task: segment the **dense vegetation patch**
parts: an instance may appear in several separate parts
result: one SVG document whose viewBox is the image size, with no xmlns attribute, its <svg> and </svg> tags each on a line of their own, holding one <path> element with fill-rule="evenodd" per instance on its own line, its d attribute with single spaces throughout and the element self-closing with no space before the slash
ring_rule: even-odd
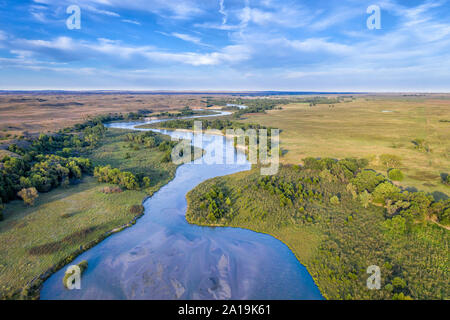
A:
<svg viewBox="0 0 450 320">
<path fill-rule="evenodd" d="M 241 130 L 254 129 L 258 130 L 261 129 L 270 129 L 266 127 L 258 124 L 242 123 L 225 119 L 181 119 L 177 120 L 171 120 L 160 123 L 148 124 L 139 127 L 144 128 L 158 128 L 177 129 L 181 129 L 194 130 L 194 122 L 202 122 L 202 129 L 206 130 L 210 129 L 219 130 L 225 133 L 225 129 L 243 129 Z"/>
<path fill-rule="evenodd" d="M 22 195 L 26 195 L 31 190 L 36 190 L 39 192 L 47 192 L 59 186 L 68 186 L 72 181 L 81 179 L 84 173 L 90 173 L 92 169 L 91 160 L 79 156 L 80 153 L 96 147 L 105 134 L 106 129 L 101 122 L 92 123 L 80 125 L 83 131 L 77 134 L 73 133 L 60 133 L 52 135 L 41 134 L 37 139 L 28 139 L 22 148 L 12 143 L 8 149 L 21 157 L 4 156 L 0 161 L 0 199 L 5 203 L 20 197 L 26 201 Z"/>
<path fill-rule="evenodd" d="M 271 234 L 283 241 L 289 246 L 314 277 L 323 295 L 330 299 L 448 299 L 448 283 L 443 279 L 448 279 L 448 251 L 449 239 L 448 230 L 432 223 L 449 224 L 450 200 L 435 201 L 430 195 L 420 192 L 409 192 L 396 187 L 385 177 L 373 171 L 364 169 L 368 161 L 351 159 L 340 160 L 308 158 L 304 160 L 305 166 L 284 166 L 276 176 L 262 178 L 256 168 L 249 172 L 213 179 L 202 184 L 188 194 L 189 205 L 187 216 L 189 222 L 204 225 L 216 225 L 242 227 Z M 372 291 L 367 288 L 367 268 L 372 265 L 379 265 L 382 275 L 382 289 Z"/>
<path fill-rule="evenodd" d="M 154 115 L 154 117 L 161 118 L 172 118 L 185 117 L 197 115 L 211 115 L 216 113 L 214 112 L 209 110 L 203 111 L 205 110 L 193 110 L 188 106 L 175 113 L 173 112 L 162 112 Z"/>
</svg>

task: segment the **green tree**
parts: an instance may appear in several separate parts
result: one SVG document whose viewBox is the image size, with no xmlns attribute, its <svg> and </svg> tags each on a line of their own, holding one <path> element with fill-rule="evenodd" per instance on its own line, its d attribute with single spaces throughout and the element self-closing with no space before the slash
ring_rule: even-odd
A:
<svg viewBox="0 0 450 320">
<path fill-rule="evenodd" d="M 446 208 L 448 209 L 443 210 L 441 214 L 439 216 L 438 214 L 439 221 L 441 224 L 446 225 L 450 225 L 450 208 Z"/>
<path fill-rule="evenodd" d="M 367 190 L 364 190 L 359 196 L 360 201 L 362 205 L 364 208 L 368 208 L 369 205 L 372 200 L 373 197 L 372 196 Z"/>
<path fill-rule="evenodd" d="M 391 219 L 387 219 L 383 224 L 386 233 L 390 236 L 394 237 L 394 238 L 405 234 L 406 233 L 408 228 L 406 219 L 403 217 L 399 215 L 397 215 Z"/>
<path fill-rule="evenodd" d="M 395 201 L 399 199 L 400 195 L 400 189 L 392 184 L 388 182 L 384 182 L 376 187 L 373 193 L 373 201 L 377 203 L 384 204 L 385 204 L 387 200 L 390 200 Z"/>
<path fill-rule="evenodd" d="M 357 174 L 355 178 L 351 180 L 351 182 L 357 189 L 359 193 L 364 191 L 365 190 L 366 190 L 370 193 L 372 193 L 378 185 L 386 180 L 383 176 L 371 170 L 363 170 Z"/>
<path fill-rule="evenodd" d="M 151 181 L 149 177 L 144 177 L 143 180 L 142 179 L 145 188 L 149 188 L 151 185 Z"/>
<path fill-rule="evenodd" d="M 217 220 L 213 212 L 210 212 L 207 217 L 207 219 L 211 222 L 216 222 Z"/>
</svg>

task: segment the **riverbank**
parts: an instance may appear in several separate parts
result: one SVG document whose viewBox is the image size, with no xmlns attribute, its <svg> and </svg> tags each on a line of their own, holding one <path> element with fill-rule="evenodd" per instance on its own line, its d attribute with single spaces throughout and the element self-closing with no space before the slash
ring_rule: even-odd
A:
<svg viewBox="0 0 450 320">
<path fill-rule="evenodd" d="M 108 130 L 103 140 L 99 146 L 85 155 L 96 165 L 107 165 L 137 174 L 144 174 L 150 178 L 151 184 L 144 190 L 124 190 L 120 193 L 106 194 L 102 192 L 104 187 L 113 185 L 99 183 L 92 177 L 86 177 L 77 184 L 64 188 L 60 187 L 47 193 L 40 194 L 33 207 L 26 207 L 22 201 L 17 200 L 7 204 L 4 212 L 5 218 L 0 224 L 0 240 L 2 247 L 0 254 L 0 299 L 38 299 L 40 287 L 43 281 L 75 259 L 79 255 L 113 234 L 121 231 L 133 225 L 143 212 L 137 213 L 130 208 L 140 204 L 174 178 L 177 165 L 162 161 L 165 154 L 157 148 L 137 148 L 125 139 L 129 131 L 113 128 Z"/>
<path fill-rule="evenodd" d="M 290 238 L 286 236 L 282 229 L 277 233 L 266 229 L 253 226 L 249 224 L 231 224 L 209 223 L 196 221 L 192 218 L 192 214 L 188 213 L 195 207 L 191 204 L 192 198 L 196 196 L 192 194 L 195 189 L 187 194 L 188 212 L 186 215 L 187 222 L 193 225 L 205 227 L 217 227 L 221 228 L 228 227 L 247 230 L 261 234 L 270 236 L 281 242 L 292 251 L 299 263 L 306 268 L 306 269 L 311 276 L 315 284 L 319 289 L 320 292 L 324 299 L 328 300 L 327 292 L 323 292 L 316 276 L 311 273 L 311 266 L 309 262 L 312 258 L 313 251 L 317 248 L 320 243 L 321 239 L 320 235 L 308 231 L 302 235 L 300 235 L 296 232 L 296 236 L 301 238 L 301 240 L 297 239 L 302 245 L 298 246 L 293 243 Z"/>
</svg>

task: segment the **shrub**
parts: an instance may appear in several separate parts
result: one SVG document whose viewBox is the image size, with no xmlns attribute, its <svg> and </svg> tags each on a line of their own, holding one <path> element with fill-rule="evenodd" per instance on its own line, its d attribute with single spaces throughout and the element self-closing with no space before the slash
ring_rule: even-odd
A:
<svg viewBox="0 0 450 320">
<path fill-rule="evenodd" d="M 339 205 L 340 203 L 340 201 L 338 197 L 336 196 L 334 196 L 330 198 L 330 203 L 333 205 Z"/>
<path fill-rule="evenodd" d="M 431 152 L 431 150 L 428 144 L 424 139 L 418 139 L 420 138 L 413 140 L 412 143 L 414 144 L 414 148 L 422 152 Z"/>
<path fill-rule="evenodd" d="M 369 205 L 373 198 L 371 194 L 366 191 L 368 190 L 364 190 L 359 196 L 359 197 L 361 204 L 364 208 L 368 208 Z"/>
<path fill-rule="evenodd" d="M 143 184 L 145 188 L 147 188 L 151 186 L 151 181 L 149 177 L 144 177 L 142 181 L 143 181 Z"/>
<path fill-rule="evenodd" d="M 406 282 L 402 278 L 396 277 L 392 280 L 392 284 L 395 289 L 402 289 L 406 287 Z"/>
<path fill-rule="evenodd" d="M 135 215 L 142 214 L 144 211 L 144 206 L 142 205 L 132 205 L 130 209 L 130 213 L 135 214 Z"/>
<path fill-rule="evenodd" d="M 447 173 L 441 173 L 441 179 L 443 184 L 450 185 L 450 175 Z"/>
<path fill-rule="evenodd" d="M 397 168 L 401 166 L 401 160 L 399 156 L 388 154 L 384 154 L 380 156 L 380 160 L 381 164 L 387 168 Z"/>
<path fill-rule="evenodd" d="M 102 190 L 103 193 L 107 194 L 122 193 L 123 191 L 120 187 L 116 186 L 115 187 L 111 187 L 107 186 L 109 187 L 104 187 Z"/>
<path fill-rule="evenodd" d="M 36 188 L 33 187 L 31 188 L 25 188 L 18 192 L 18 196 L 22 198 L 25 204 L 32 206 L 34 205 L 35 201 L 38 197 L 38 190 L 37 192 Z"/>
<path fill-rule="evenodd" d="M 404 178 L 404 176 L 402 172 L 398 169 L 393 169 L 388 171 L 388 175 L 389 179 L 393 180 L 394 181 L 402 181 Z"/>
</svg>

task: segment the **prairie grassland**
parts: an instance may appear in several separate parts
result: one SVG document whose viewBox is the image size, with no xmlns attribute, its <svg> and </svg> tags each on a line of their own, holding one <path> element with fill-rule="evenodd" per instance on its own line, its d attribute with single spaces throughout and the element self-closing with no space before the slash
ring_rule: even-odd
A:
<svg viewBox="0 0 450 320">
<path fill-rule="evenodd" d="M 84 121 L 87 117 L 110 113 L 122 113 L 135 112 L 139 110 L 152 110 L 156 113 L 180 109 L 186 106 L 195 107 L 206 107 L 202 97 L 198 95 L 174 95 L 130 94 L 126 93 L 102 94 L 81 93 L 77 94 L 42 94 L 37 93 L 33 94 L 0 94 L 0 139 L 8 134 L 21 136 L 26 132 L 31 134 L 38 133 L 53 132 Z"/>
<path fill-rule="evenodd" d="M 16 200 L 6 205 L 5 212 L 5 220 L 0 223 L 0 242 L 2 246 L 0 253 L 0 296 L 15 293 L 26 285 L 32 279 L 74 253 L 79 247 L 97 239 L 106 232 L 130 222 L 137 215 L 130 212 L 131 205 L 141 204 L 145 196 L 145 192 L 137 191 L 127 191 L 117 194 L 105 194 L 101 192 L 102 186 L 91 177 L 87 177 L 79 184 L 65 188 L 59 188 L 46 194 L 41 194 L 33 207 L 27 207 L 22 201 Z"/>
<path fill-rule="evenodd" d="M 299 164 L 304 157 L 322 157 L 344 158 L 348 157 L 367 158 L 370 162 L 370 167 L 386 174 L 387 168 L 380 163 L 379 156 L 383 154 L 392 154 L 401 158 L 401 169 L 406 178 L 399 185 L 416 187 L 417 189 L 431 192 L 438 191 L 450 194 L 450 187 L 441 183 L 440 174 L 450 172 L 450 122 L 444 122 L 450 120 L 450 99 L 386 98 L 376 97 L 374 98 L 359 98 L 353 101 L 337 104 L 332 107 L 328 105 L 318 105 L 312 108 L 307 104 L 291 104 L 283 106 L 283 110 L 273 110 L 265 114 L 249 114 L 244 121 L 278 128 L 284 130 L 281 134 L 281 147 L 287 152 L 282 159 L 283 163 Z M 424 139 L 431 149 L 430 152 L 416 150 L 412 141 L 416 139 Z"/>
</svg>

